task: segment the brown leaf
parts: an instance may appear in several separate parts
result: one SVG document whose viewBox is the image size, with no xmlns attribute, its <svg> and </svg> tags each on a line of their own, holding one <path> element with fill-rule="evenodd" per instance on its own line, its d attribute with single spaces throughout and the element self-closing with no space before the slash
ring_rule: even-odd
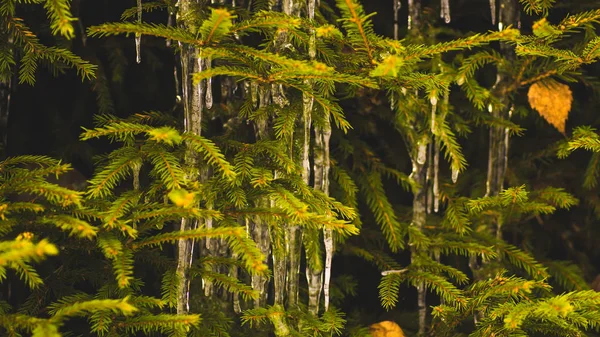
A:
<svg viewBox="0 0 600 337">
<path fill-rule="evenodd" d="M 528 94 L 528 99 L 530 104 L 533 109 L 537 110 L 540 115 L 562 133 L 565 134 L 565 126 L 572 103 L 573 98 L 572 93 L 568 86 L 555 81 L 545 81 L 543 82 L 537 82 L 531 85 Z"/>
<path fill-rule="evenodd" d="M 373 324 L 369 327 L 370 333 L 373 337 L 403 337 L 405 336 L 402 330 L 398 324 L 392 321 L 384 321 L 377 323 Z"/>
</svg>

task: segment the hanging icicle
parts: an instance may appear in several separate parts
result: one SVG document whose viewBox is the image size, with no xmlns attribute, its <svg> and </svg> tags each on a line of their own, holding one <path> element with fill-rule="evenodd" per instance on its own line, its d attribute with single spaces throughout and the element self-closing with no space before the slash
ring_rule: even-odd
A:
<svg viewBox="0 0 600 337">
<path fill-rule="evenodd" d="M 300 2 L 297 0 L 281 0 L 282 10 L 282 12 L 288 15 L 293 16 L 300 16 Z M 313 2 L 313 0 L 309 0 L 309 2 Z"/>
<path fill-rule="evenodd" d="M 440 17 L 445 20 L 443 21 L 447 24 L 451 22 L 450 7 L 449 0 L 441 0 L 441 6 Z"/>
<path fill-rule="evenodd" d="M 504 18 L 504 10 L 505 4 L 503 0 L 500 0 L 500 9 L 498 12 L 498 30 L 501 31 L 502 31 L 504 26 L 503 22 Z"/>
<path fill-rule="evenodd" d="M 199 92 L 197 94 L 200 99 L 196 104 L 200 104 L 199 108 L 203 108 L 201 103 L 202 101 L 205 97 L 205 85 L 204 81 L 200 81 L 196 86 L 196 90 Z M 204 69 L 205 61 L 203 57 L 199 56 L 197 58 L 198 72 L 200 72 L 204 71 Z"/>
<path fill-rule="evenodd" d="M 426 196 L 427 214 L 431 214 L 433 209 L 433 192 L 431 184 L 433 173 L 432 169 L 433 169 L 431 164 L 433 161 L 433 152 L 432 148 L 433 144 L 431 142 L 428 146 L 428 157 L 427 162 L 431 163 L 427 166 L 425 182 Z"/>
<path fill-rule="evenodd" d="M 314 261 L 313 257 L 309 257 L 309 253 L 307 249 L 307 261 L 306 274 L 308 285 L 308 294 L 309 298 L 308 303 L 308 311 L 317 316 L 319 310 L 320 298 L 323 286 L 323 266 L 317 266 L 317 262 L 311 262 Z M 313 186 L 315 190 L 324 191 L 325 173 L 325 139 L 324 135 L 325 131 L 321 126 L 315 125 L 314 130 L 315 130 L 313 170 L 314 181 Z M 307 235 L 306 241 L 311 240 L 320 239 L 320 233 L 311 231 Z"/>
<path fill-rule="evenodd" d="M 417 151 L 417 163 L 421 165 L 425 165 L 427 158 L 427 143 L 423 141 L 419 141 L 417 145 L 418 146 Z M 414 172 L 414 168 L 413 166 L 413 170 Z"/>
<path fill-rule="evenodd" d="M 263 221 L 260 216 L 255 216 L 251 224 L 250 229 L 251 236 L 264 256 L 266 265 L 271 255 L 271 239 L 268 224 Z M 254 302 L 255 307 L 265 307 L 267 300 L 267 277 L 263 275 L 251 275 L 252 288 L 259 292 L 259 295 Z M 258 86 L 258 109 L 267 108 L 271 103 L 271 93 L 268 86 Z M 254 127 L 255 131 L 255 136 L 257 140 L 263 140 L 268 139 L 268 122 L 266 118 L 262 118 L 255 121 Z M 268 199 L 262 198 L 257 201 L 256 207 L 269 207 L 270 204 Z"/>
<path fill-rule="evenodd" d="M 138 64 L 141 63 L 141 34 L 137 33 L 136 33 L 135 37 L 136 57 L 136 61 Z M 137 20 L 138 24 L 142 24 L 142 0 L 137 0 Z"/>
<path fill-rule="evenodd" d="M 436 214 L 439 210 L 440 197 L 439 184 L 439 172 L 440 150 L 440 141 L 435 141 L 433 146 L 434 146 L 433 164 L 434 168 L 433 179 L 433 210 Z"/>
<path fill-rule="evenodd" d="M 408 30 L 411 32 L 415 32 L 414 27 L 419 27 L 421 24 L 420 20 L 421 10 L 421 0 L 408 0 Z"/>
<path fill-rule="evenodd" d="M 206 109 L 211 109 L 213 105 L 213 98 L 212 81 L 212 77 L 208 77 L 206 81 L 206 86 L 205 103 Z M 207 70 L 211 70 L 210 69 L 212 65 L 212 62 L 210 58 L 205 58 L 204 61 L 205 66 Z"/>
<path fill-rule="evenodd" d="M 420 139 L 410 145 L 409 153 L 411 154 L 412 170 L 410 177 L 419 187 L 414 190 L 412 219 L 411 226 L 418 231 L 422 231 L 425 225 L 427 218 L 427 187 L 426 182 L 427 176 L 427 171 L 426 162 L 428 158 L 428 145 L 432 140 L 426 135 L 422 135 Z M 423 28 L 420 17 L 421 13 L 421 0 L 408 0 L 408 15 L 409 37 L 417 41 L 423 38 L 418 35 Z M 416 286 L 417 290 L 418 322 L 418 328 L 417 335 L 421 336 L 425 335 L 427 310 L 426 301 L 426 290 L 424 282 L 419 282 Z M 411 245 L 411 264 L 417 266 L 419 262 L 419 248 Z M 415 129 L 421 125 L 412 123 L 411 127 Z M 418 89 L 414 96 L 419 97 Z M 435 120 L 433 126 L 435 130 Z"/>
<path fill-rule="evenodd" d="M 278 231 L 270 231 L 271 238 L 273 269 L 274 302 L 274 305 L 279 306 L 283 306 L 285 301 L 286 289 L 286 283 L 288 263 L 286 242 L 285 237 L 286 237 L 285 232 L 282 236 Z M 270 201 L 271 208 L 276 207 L 275 200 Z M 279 174 L 275 171 L 274 175 L 274 179 L 278 179 Z"/>
<path fill-rule="evenodd" d="M 334 239 L 333 231 L 330 229 L 324 229 L 324 241 L 326 257 L 325 257 L 324 280 L 323 288 L 324 298 L 324 307 L 326 313 L 328 311 L 330 299 L 330 287 L 333 255 L 334 251 Z M 321 134 L 323 141 L 324 150 L 323 167 L 323 179 L 322 183 L 323 191 L 326 195 L 329 195 L 329 187 L 330 183 L 329 179 L 330 161 L 330 149 L 331 127 L 328 116 L 327 120 Z"/>
<path fill-rule="evenodd" d="M 434 249 L 433 255 L 435 259 L 435 260 L 439 265 L 441 262 L 441 255 L 440 251 L 436 249 L 435 251 Z M 445 306 L 446 302 L 443 296 L 440 296 L 440 304 Z"/>
<path fill-rule="evenodd" d="M 393 8 L 394 18 L 394 29 L 393 36 L 394 40 L 398 40 L 399 38 L 399 12 L 402 3 L 401 0 L 394 0 Z M 390 109 L 391 109 L 393 113 L 396 109 L 396 93 L 392 91 L 390 95 Z"/>
<path fill-rule="evenodd" d="M 410 30 L 412 29 L 413 19 L 413 15 L 412 15 L 414 8 L 414 0 L 408 0 L 408 8 L 409 6 L 408 13 L 407 27 L 409 31 Z"/>
<path fill-rule="evenodd" d="M 202 277 L 202 283 L 204 291 L 205 296 L 209 298 L 213 296 L 214 291 L 214 287 L 213 282 Z M 210 255 L 215 252 L 217 244 L 216 239 L 210 238 L 205 239 L 205 254 Z M 213 222 L 211 218 L 205 219 L 205 228 L 209 229 L 213 228 Z M 211 209 L 213 207 L 207 206 L 207 209 Z M 200 254 L 204 255 L 202 251 L 200 251 Z"/>
<path fill-rule="evenodd" d="M 456 183 L 458 179 L 459 174 L 459 170 L 454 168 L 452 169 L 451 178 L 453 183 Z"/>
<path fill-rule="evenodd" d="M 492 24 L 495 25 L 496 23 L 496 11 L 497 13 L 496 6 L 496 0 L 489 0 L 491 15 Z"/>
<path fill-rule="evenodd" d="M 273 103 L 277 104 L 280 108 L 282 108 L 290 104 L 290 103 L 285 94 L 285 91 L 282 84 L 272 84 L 271 90 Z"/>
<path fill-rule="evenodd" d="M 173 10 L 172 12 L 169 5 L 169 10 L 167 23 L 167 27 L 172 27 L 173 25 L 173 17 L 174 15 Z M 171 45 L 171 39 L 166 39 L 166 47 L 170 47 Z"/>
<path fill-rule="evenodd" d="M 431 133 L 434 134 L 435 134 L 436 122 L 436 116 L 437 104 L 438 100 L 437 97 L 433 96 L 430 98 L 431 108 Z"/>
<path fill-rule="evenodd" d="M 195 47 L 179 42 L 180 52 L 182 98 L 184 107 L 184 130 L 187 132 L 200 135 L 201 131 L 202 113 L 203 109 L 202 81 L 194 89 L 192 82 L 192 74 L 200 71 L 202 61 L 199 63 L 198 51 Z M 179 281 L 177 300 L 177 314 L 187 314 L 190 310 L 190 277 L 189 273 L 194 254 L 194 242 L 190 240 L 182 239 L 178 241 L 177 262 L 177 273 Z M 184 17 L 189 14 L 193 5 L 191 0 L 181 0 L 176 4 L 179 8 L 177 20 L 180 28 L 187 29 L 184 20 L 180 20 L 180 16 Z M 188 147 L 185 156 L 185 163 L 187 167 L 195 167 L 198 160 L 197 152 Z M 179 228 L 182 231 L 187 231 L 198 227 L 198 220 L 182 218 Z M 200 177 L 190 174 L 188 178 L 191 180 L 196 180 Z"/>
<path fill-rule="evenodd" d="M 242 312 L 240 301 L 240 297 L 238 293 L 235 292 L 230 295 L 232 296 L 233 308 L 234 313 L 239 314 Z M 231 279 L 238 279 L 239 268 L 237 265 L 233 264 L 228 268 L 230 268 L 228 274 Z M 238 260 L 238 256 L 236 254 L 232 254 L 231 258 L 234 260 Z"/>
<path fill-rule="evenodd" d="M 401 4 L 402 4 L 401 0 L 394 0 L 394 4 L 393 8 L 394 14 L 394 31 L 393 35 L 395 41 L 399 39 L 399 11 L 401 8 Z"/>
</svg>

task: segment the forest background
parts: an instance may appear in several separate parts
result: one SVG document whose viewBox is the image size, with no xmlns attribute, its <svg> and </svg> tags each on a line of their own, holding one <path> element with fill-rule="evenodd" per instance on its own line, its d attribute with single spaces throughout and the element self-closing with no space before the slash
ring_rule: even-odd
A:
<svg viewBox="0 0 600 337">
<path fill-rule="evenodd" d="M 0 116 L 2 139 L 0 226 L 1 326 L 9 336 L 114 335 L 138 334 L 215 336 L 270 335 L 366 335 L 370 324 L 384 320 L 398 321 L 407 335 L 540 336 L 592 336 L 600 325 L 600 296 L 591 289 L 600 267 L 598 239 L 600 154 L 597 111 L 600 3 L 596 1 L 507 0 L 407 1 L 140 1 L 36 1 L 2 0 L 0 56 Z M 90 181 L 85 188 L 77 185 L 66 162 Z M 54 185 L 53 175 L 73 178 L 67 189 Z"/>
</svg>

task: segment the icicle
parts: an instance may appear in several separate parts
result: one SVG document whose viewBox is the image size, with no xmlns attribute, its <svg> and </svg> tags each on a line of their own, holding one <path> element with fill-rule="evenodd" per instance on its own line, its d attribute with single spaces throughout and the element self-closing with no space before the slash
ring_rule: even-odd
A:
<svg viewBox="0 0 600 337">
<path fill-rule="evenodd" d="M 316 5 L 315 0 L 308 0 L 307 5 L 307 15 L 309 20 L 314 20 L 315 14 L 315 9 Z"/>
<path fill-rule="evenodd" d="M 408 30 L 411 30 L 412 28 L 412 11 L 414 4 L 414 0 L 408 0 L 409 11 L 408 15 L 407 26 Z"/>
<path fill-rule="evenodd" d="M 433 255 L 435 259 L 435 260 L 439 265 L 441 262 L 441 255 L 439 250 L 434 250 Z M 444 305 L 446 303 L 443 297 L 441 295 L 440 297 L 440 304 Z"/>
<path fill-rule="evenodd" d="M 433 152 L 432 148 L 433 144 L 431 142 L 428 146 L 428 157 L 427 161 L 430 163 L 427 167 L 425 183 L 425 187 L 427 191 L 426 194 L 426 204 L 427 214 L 431 214 L 433 207 L 433 190 L 431 184 L 433 172 L 432 164 L 433 162 Z"/>
<path fill-rule="evenodd" d="M 324 280 L 323 288 L 324 298 L 324 307 L 326 313 L 329 309 L 330 295 L 331 272 L 332 270 L 332 261 L 334 249 L 334 244 L 333 233 L 331 229 L 324 229 L 324 238 L 326 257 L 325 261 Z"/>
<path fill-rule="evenodd" d="M 295 0 L 282 0 L 282 12 L 288 15 L 295 16 L 299 16 L 300 12 L 300 6 L 299 1 Z M 310 1 L 313 2 L 312 0 Z"/>
<path fill-rule="evenodd" d="M 433 202 L 434 204 L 433 209 L 436 214 L 439 210 L 439 204 L 440 200 L 439 189 L 439 170 L 440 148 L 440 142 L 436 141 L 434 144 L 434 153 L 433 164 L 434 168 L 433 187 Z"/>
<path fill-rule="evenodd" d="M 498 27 L 499 31 L 502 31 L 503 27 L 503 20 L 504 4 L 502 0 L 500 3 L 500 9 L 498 13 Z"/>
<path fill-rule="evenodd" d="M 282 108 L 290 104 L 290 103 L 286 96 L 285 95 L 284 89 L 282 84 L 272 84 L 271 93 L 272 91 L 272 99 L 273 103 L 277 104 L 280 108 Z"/>
<path fill-rule="evenodd" d="M 309 266 L 306 266 L 306 275 L 308 286 L 308 311 L 314 315 L 318 315 L 320 299 L 322 290 L 323 282 L 323 275 L 322 270 L 316 270 Z"/>
<path fill-rule="evenodd" d="M 314 29 L 310 28 L 309 47 L 309 56 L 311 60 L 315 59 L 316 57 L 316 35 Z M 314 20 L 315 14 L 315 7 L 316 5 L 315 0 L 309 0 L 307 6 L 308 12 L 308 16 L 309 20 Z"/>
<path fill-rule="evenodd" d="M 213 105 L 213 100 L 212 81 L 212 77 L 209 77 L 206 81 L 206 88 L 205 103 L 206 109 L 211 109 Z M 204 61 L 205 67 L 206 65 L 207 70 L 211 68 L 212 64 L 212 62 L 210 58 L 206 58 Z"/>
<path fill-rule="evenodd" d="M 201 62 L 196 62 L 199 60 L 197 50 L 192 46 L 180 43 L 181 54 L 180 54 L 182 86 L 182 99 L 184 103 L 184 127 L 185 131 L 193 134 L 200 135 L 201 131 L 201 126 L 203 106 L 203 97 L 201 93 L 203 82 L 199 83 L 196 90 L 192 89 L 192 81 L 191 74 L 200 71 L 201 66 Z M 177 314 L 183 314 L 188 313 L 190 309 L 190 277 L 189 273 L 194 253 L 194 243 L 190 240 L 182 239 L 178 241 L 177 262 L 177 274 L 179 278 L 177 301 Z M 198 159 L 196 151 L 192 151 L 188 150 L 185 155 L 185 163 L 187 167 L 195 167 Z M 197 228 L 198 224 L 197 220 L 182 218 L 179 229 L 183 231 Z M 180 7 L 177 15 L 184 15 L 189 14 L 190 0 L 180 0 L 177 5 Z M 191 174 L 188 178 L 193 181 L 199 178 Z M 182 28 L 186 28 L 183 24 L 183 20 L 179 20 Z"/>
<path fill-rule="evenodd" d="M 421 165 L 424 165 L 426 161 L 427 157 L 427 143 L 421 141 L 416 145 L 418 146 L 417 153 L 417 163 Z"/>
<path fill-rule="evenodd" d="M 254 220 L 254 225 L 251 231 L 253 240 L 257 243 L 257 245 L 267 259 L 270 255 L 270 244 L 271 244 L 267 225 L 258 216 Z M 267 278 L 262 275 L 252 275 L 251 280 L 252 288 L 258 291 L 259 295 L 254 302 L 256 308 L 265 306 L 267 299 Z M 261 207 L 265 207 L 264 203 Z"/>
<path fill-rule="evenodd" d="M 313 97 L 308 95 L 303 95 L 304 136 L 303 138 L 304 142 L 302 158 L 302 163 L 303 167 L 302 176 L 305 183 L 309 185 L 310 175 L 310 137 L 311 125 L 314 101 Z M 307 251 L 306 275 L 308 286 L 308 311 L 315 315 L 318 313 L 320 297 L 323 284 L 323 272 L 322 268 L 318 269 L 309 260 Z M 314 178 L 314 189 L 323 191 L 323 164 L 324 154 L 323 135 L 322 128 L 315 126 L 314 164 L 313 170 Z M 313 240 L 321 235 L 311 235 L 306 240 Z M 305 83 L 312 87 L 313 83 L 307 80 Z"/>
<path fill-rule="evenodd" d="M 274 305 L 278 305 L 283 306 L 285 301 L 285 295 L 287 272 L 287 266 L 288 262 L 286 244 L 285 246 L 286 239 L 286 235 L 277 235 L 277 232 L 271 231 L 271 232 L 273 271 L 274 299 Z M 270 200 L 270 207 L 272 208 L 276 207 L 275 200 Z M 274 175 L 274 179 L 278 179 L 279 174 L 275 171 Z"/>
<path fill-rule="evenodd" d="M 286 251 L 288 255 L 288 260 L 289 266 L 287 272 L 286 282 L 287 281 L 286 287 L 288 298 L 287 302 L 289 307 L 295 307 L 298 305 L 299 297 L 299 289 L 298 289 L 300 269 L 301 247 L 302 244 L 301 239 L 301 231 L 293 226 L 288 226 L 285 239 L 286 245 Z"/>
<path fill-rule="evenodd" d="M 273 273 L 274 295 L 274 305 L 284 305 L 287 270 L 287 261 L 285 252 L 283 250 L 279 252 L 273 251 Z"/>
<path fill-rule="evenodd" d="M 212 281 L 207 280 L 203 278 L 203 286 L 206 297 L 210 297 L 213 295 L 214 289 Z M 214 253 L 216 246 L 216 239 L 210 238 L 205 239 L 205 247 L 206 253 L 210 254 Z M 209 229 L 213 228 L 213 222 L 211 218 L 205 219 L 205 228 Z M 213 208 L 207 205 L 207 209 L 211 209 Z M 207 179 L 202 179 L 205 180 Z"/>
<path fill-rule="evenodd" d="M 191 249 L 191 245 L 187 244 L 187 240 L 179 240 L 178 249 L 178 259 L 177 274 L 180 279 L 180 285 L 181 289 L 177 300 L 178 303 L 177 310 L 178 313 L 187 313 L 190 309 L 189 304 L 189 300 L 190 296 L 189 289 L 190 282 L 188 272 L 189 274 L 189 267 L 187 257 L 191 255 L 190 253 Z M 181 222 L 181 231 L 188 230 L 190 226 L 188 224 L 188 219 L 183 218 Z"/>
<path fill-rule="evenodd" d="M 420 19 L 421 11 L 421 0 L 408 0 L 408 27 L 409 31 L 417 32 L 418 29 L 421 25 Z M 416 26 L 417 30 L 414 29 Z"/>
<path fill-rule="evenodd" d="M 497 141 L 495 137 L 495 128 L 491 125 L 489 132 L 488 167 L 487 177 L 486 182 L 486 192 L 485 196 L 494 196 L 495 184 L 494 160 L 495 150 L 497 146 Z M 491 104 L 488 106 L 491 107 Z"/>
<path fill-rule="evenodd" d="M 204 98 L 205 95 L 204 90 L 204 81 L 200 81 L 197 85 L 198 97 L 203 98 Z M 197 57 L 198 71 L 198 72 L 202 72 L 204 70 L 205 60 L 201 57 Z"/>
<path fill-rule="evenodd" d="M 251 228 L 251 236 L 265 257 L 265 264 L 271 255 L 271 239 L 268 224 L 263 221 L 259 216 L 254 218 L 253 225 Z M 267 300 L 267 283 L 268 279 L 262 275 L 252 275 L 251 278 L 252 287 L 259 292 L 259 296 L 254 301 L 255 307 L 265 307 Z M 267 108 L 271 103 L 271 94 L 269 88 L 264 86 L 261 86 L 257 88 L 258 94 L 259 108 Z M 264 118 L 255 121 L 255 135 L 258 140 L 265 140 L 268 136 L 268 127 L 267 120 Z M 269 207 L 269 201 L 263 198 L 257 201 L 257 207 Z"/>
<path fill-rule="evenodd" d="M 440 17 L 443 18 L 446 24 L 450 23 L 451 19 L 450 10 L 449 0 L 441 0 L 441 8 Z"/>
<path fill-rule="evenodd" d="M 140 35 L 139 33 L 135 35 L 136 55 L 136 61 L 138 64 L 141 63 L 141 33 Z M 140 25 L 142 22 L 142 0 L 137 0 L 137 20 Z"/>
<path fill-rule="evenodd" d="M 425 331 L 426 323 L 426 315 L 427 311 L 426 302 L 426 291 L 424 282 L 417 285 L 418 299 L 418 313 L 419 331 L 418 336 L 423 336 Z"/>
<path fill-rule="evenodd" d="M 394 0 L 393 8 L 394 14 L 394 31 L 393 35 L 395 41 L 399 39 L 399 11 L 401 7 L 401 0 Z"/>
<path fill-rule="evenodd" d="M 492 24 L 495 25 L 496 23 L 496 11 L 497 13 L 496 6 L 496 0 L 489 0 L 491 15 Z"/>
<path fill-rule="evenodd" d="M 451 175 L 452 179 L 452 182 L 455 183 L 456 183 L 459 175 L 459 170 L 454 168 L 453 167 Z"/>
<path fill-rule="evenodd" d="M 176 63 L 173 68 L 174 69 L 173 71 L 175 86 L 175 99 L 177 104 L 182 102 L 182 97 L 181 88 L 179 82 L 179 76 L 178 71 Z"/>
<path fill-rule="evenodd" d="M 419 139 L 409 151 L 411 154 L 411 160 L 413 168 L 410 177 L 419 187 L 414 191 L 412 220 L 411 224 L 417 231 L 422 231 L 427 219 L 427 212 L 426 173 L 425 165 L 427 158 L 427 139 Z M 422 25 L 420 20 L 421 4 L 421 0 L 408 0 L 408 22 L 409 34 L 414 38 L 419 39 L 418 35 Z M 425 334 L 427 309 L 425 295 L 426 293 L 425 284 L 422 282 L 416 284 L 418 295 L 418 328 L 417 335 L 422 336 Z M 419 253 L 419 248 L 413 245 L 411 247 L 411 264 L 416 266 Z M 418 89 L 414 95 L 418 97 Z M 414 124 L 411 127 L 416 128 Z"/>
<path fill-rule="evenodd" d="M 174 14 L 171 10 L 168 15 L 167 27 L 172 27 L 173 25 L 173 16 Z M 171 45 L 171 39 L 167 39 L 166 42 L 166 47 L 170 47 Z"/>
<path fill-rule="evenodd" d="M 430 102 L 432 107 L 431 110 L 431 133 L 434 134 L 435 134 L 436 120 L 436 112 L 438 99 L 434 96 L 430 98 Z"/>
<path fill-rule="evenodd" d="M 234 313 L 239 314 L 242 312 L 239 295 L 237 292 L 233 292 L 232 295 L 233 309 Z M 230 265 L 229 276 L 232 279 L 238 279 L 238 266 L 234 264 Z M 238 256 L 234 253 L 231 258 L 234 260 L 237 260 Z"/>
<path fill-rule="evenodd" d="M 323 285 L 323 268 L 315 265 L 315 264 L 309 256 L 308 249 L 307 252 L 306 274 L 308 286 L 308 310 L 314 315 L 318 314 L 321 293 Z M 313 184 L 315 190 L 324 191 L 325 171 L 325 155 L 324 130 L 322 127 L 315 125 L 315 132 L 313 170 L 314 181 Z M 313 240 L 321 237 L 318 233 L 311 233 L 306 240 Z"/>
<path fill-rule="evenodd" d="M 323 288 L 325 312 L 328 312 L 330 297 L 330 286 L 332 266 L 332 262 L 334 250 L 334 244 L 333 231 L 330 229 L 324 229 L 324 241 L 326 257 L 325 259 L 324 280 Z M 326 123 L 325 128 L 322 133 L 324 150 L 323 177 L 323 192 L 327 195 L 329 195 L 329 187 L 330 183 L 329 179 L 330 161 L 330 149 L 331 127 L 328 119 Z"/>
</svg>

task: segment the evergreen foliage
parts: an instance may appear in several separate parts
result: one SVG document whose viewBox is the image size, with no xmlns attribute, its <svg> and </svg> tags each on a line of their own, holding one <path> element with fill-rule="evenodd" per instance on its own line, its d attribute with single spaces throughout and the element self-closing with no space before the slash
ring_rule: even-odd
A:
<svg viewBox="0 0 600 337">
<path fill-rule="evenodd" d="M 0 283 L 20 283 L 26 298 L 0 302 L 0 326 L 7 335 L 60 336 L 71 334 L 109 336 L 165 335 L 170 336 L 232 336 L 248 334 L 291 336 L 365 335 L 364 324 L 338 308 L 355 293 L 356 282 L 346 274 L 333 279 L 332 285 L 323 287 L 327 300 L 319 297 L 330 264 L 327 250 L 371 263 L 381 274 L 378 287 L 380 304 L 387 310 L 404 304 L 399 295 L 416 287 L 418 294 L 432 294 L 422 312 L 431 308 L 432 321 L 426 330 L 434 336 L 580 336 L 600 329 L 600 295 L 589 288 L 578 265 L 541 254 L 526 240 L 507 240 L 506 233 L 526 224 L 580 206 L 580 199 L 563 187 L 531 186 L 518 177 L 507 177 L 508 185 L 496 194 L 464 189 L 456 179 L 470 169 L 464 138 L 477 129 L 502 128 L 508 137 L 525 133 L 519 122 L 489 113 L 498 109 L 520 111 L 522 88 L 551 81 L 575 82 L 584 78 L 579 74 L 600 58 L 595 28 L 600 19 L 599 9 L 571 14 L 555 25 L 547 20 L 555 2 L 551 0 L 520 0 L 525 12 L 539 17 L 529 34 L 513 27 L 467 36 L 430 25 L 420 34 L 411 33 L 402 41 L 376 34 L 372 18 L 357 0 L 336 0 L 334 10 L 323 0 L 314 18 L 275 10 L 270 1 L 252 1 L 250 7 L 174 3 L 170 1 L 146 2 L 121 14 L 122 21 L 88 27 L 89 36 L 104 41 L 119 35 L 166 39 L 182 60 L 181 72 L 194 86 L 182 85 L 185 105 L 193 89 L 205 95 L 193 104 L 202 105 L 202 135 L 193 132 L 170 111 L 115 113 L 107 69 L 94 66 L 65 48 L 45 46 L 16 13 L 17 7 L 44 3 L 52 34 L 69 40 L 76 37 L 69 1 L 4 1 L 1 6 L 0 82 L 17 73 L 21 83 L 34 84 L 37 65 L 42 62 L 56 72 L 69 65 L 84 79 L 94 79 L 99 108 L 94 127 L 82 128 L 81 141 L 105 143 L 110 150 L 97 156 L 94 173 L 85 191 L 74 191 L 51 182 L 51 177 L 67 173 L 71 166 L 45 156 L 12 156 L 0 162 Z M 598 185 L 600 138 L 593 127 L 576 127 L 570 138 L 550 148 L 563 159 L 579 148 L 594 152 L 583 182 L 593 192 Z M 300 281 L 300 303 L 292 303 L 294 285 L 281 286 L 301 272 L 291 259 L 302 251 L 308 282 Z M 159 10 L 176 11 L 180 25 L 141 21 L 141 14 Z M 192 242 L 188 273 L 179 273 L 177 251 L 186 242 Z M 483 74 L 491 66 L 510 76 L 500 85 L 490 85 Z M 402 193 L 415 195 L 412 211 L 397 204 Z M 113 81 L 120 76 L 118 56 L 112 55 Z M 295 228 L 301 229 L 301 248 L 289 237 Z M 187 290 L 189 313 L 177 312 Z M 214 80 L 224 90 L 209 99 Z M 296 13 L 310 13 L 308 6 L 297 4 Z M 277 289 L 290 296 L 278 303 Z M 316 291 L 310 273 L 321 279 Z M 505 47 L 514 48 L 514 57 L 506 57 Z M 401 142 L 405 160 L 396 159 Z M 380 99 L 391 108 L 377 106 Z"/>
</svg>

